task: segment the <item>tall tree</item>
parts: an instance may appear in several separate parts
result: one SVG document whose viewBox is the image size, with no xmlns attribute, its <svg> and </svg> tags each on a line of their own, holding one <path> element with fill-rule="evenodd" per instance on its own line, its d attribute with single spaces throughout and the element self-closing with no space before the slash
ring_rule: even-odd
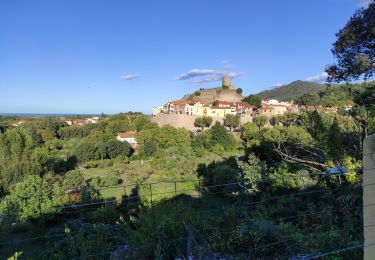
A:
<svg viewBox="0 0 375 260">
<path fill-rule="evenodd" d="M 254 124 L 258 127 L 259 133 L 261 129 L 261 128 L 265 126 L 263 125 L 266 125 L 268 121 L 268 118 L 265 116 L 256 116 L 256 118 L 255 116 L 253 120 Z"/>
<path fill-rule="evenodd" d="M 208 116 L 202 116 L 204 117 L 199 117 L 195 119 L 194 124 L 195 127 L 200 127 L 203 133 L 205 127 L 210 127 L 212 123 L 212 118 Z"/>
<path fill-rule="evenodd" d="M 235 115 L 227 114 L 224 119 L 224 125 L 228 127 L 229 127 L 231 132 L 233 131 L 233 128 L 235 128 L 239 126 L 240 124 L 240 117 L 239 115 Z"/>
<path fill-rule="evenodd" d="M 248 96 L 243 99 L 242 101 L 248 103 L 250 105 L 255 106 L 259 108 L 261 107 L 261 105 L 262 99 L 259 97 L 255 95 L 252 94 Z"/>
<path fill-rule="evenodd" d="M 330 65 L 325 69 L 329 76 L 328 78 L 328 82 L 352 81 L 361 78 L 368 79 L 374 76 L 375 70 L 375 1 L 372 0 L 367 9 L 358 9 L 345 26 L 336 34 L 337 38 L 336 42 L 333 45 L 332 53 L 337 59 L 337 64 Z"/>
</svg>

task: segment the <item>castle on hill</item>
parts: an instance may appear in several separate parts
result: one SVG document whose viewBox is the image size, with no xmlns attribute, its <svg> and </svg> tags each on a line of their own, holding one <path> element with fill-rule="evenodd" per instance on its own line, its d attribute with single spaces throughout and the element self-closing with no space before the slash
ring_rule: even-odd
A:
<svg viewBox="0 0 375 260">
<path fill-rule="evenodd" d="M 163 105 L 158 106 L 153 108 L 153 115 L 156 116 L 162 114 L 175 114 L 179 115 L 202 116 L 220 117 L 223 118 L 228 114 L 244 116 L 253 116 L 255 109 L 257 108 L 241 101 L 243 98 L 241 89 L 236 89 L 231 82 L 231 78 L 227 76 L 223 76 L 222 81 L 222 86 L 217 88 L 205 89 L 201 89 L 191 94 L 185 95 L 182 99 L 169 101 Z"/>
</svg>

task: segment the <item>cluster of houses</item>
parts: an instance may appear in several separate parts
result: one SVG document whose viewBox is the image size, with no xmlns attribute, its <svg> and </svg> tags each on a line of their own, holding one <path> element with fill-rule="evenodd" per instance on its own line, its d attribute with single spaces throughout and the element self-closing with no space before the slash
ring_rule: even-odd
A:
<svg viewBox="0 0 375 260">
<path fill-rule="evenodd" d="M 65 123 L 69 126 L 82 126 L 88 124 L 95 124 L 99 122 L 99 117 L 95 117 L 97 116 L 89 118 L 83 119 L 69 120 L 65 120 Z"/>
<path fill-rule="evenodd" d="M 253 116 L 257 110 L 257 107 L 249 105 L 248 103 L 239 101 L 240 102 L 230 102 L 223 100 L 217 100 L 211 104 L 207 105 L 195 100 L 187 101 L 182 99 L 178 100 L 170 101 L 163 105 L 159 106 L 153 108 L 153 115 L 155 116 L 159 114 L 181 114 L 195 116 L 225 117 L 228 114 L 244 116 Z"/>
<path fill-rule="evenodd" d="M 167 102 L 166 104 L 159 106 L 153 108 L 153 115 L 155 116 L 161 114 L 181 114 L 195 116 L 225 117 L 228 114 L 253 117 L 257 115 L 263 115 L 270 118 L 277 115 L 281 115 L 287 112 L 298 112 L 299 109 L 298 105 L 288 102 L 284 102 L 273 99 L 269 100 L 263 100 L 260 109 L 245 102 L 240 101 L 238 102 L 230 102 L 223 100 L 218 100 L 210 104 L 206 105 L 194 100 L 188 101 L 182 99 Z"/>
</svg>

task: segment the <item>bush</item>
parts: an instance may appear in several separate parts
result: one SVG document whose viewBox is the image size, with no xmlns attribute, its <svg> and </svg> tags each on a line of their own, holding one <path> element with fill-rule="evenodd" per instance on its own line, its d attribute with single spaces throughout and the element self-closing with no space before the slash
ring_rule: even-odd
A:
<svg viewBox="0 0 375 260">
<path fill-rule="evenodd" d="M 104 177 L 95 177 L 91 179 L 89 183 L 90 187 L 95 189 L 100 188 L 107 187 L 111 187 L 115 186 L 119 184 L 121 180 L 115 176 L 106 176 Z"/>
<path fill-rule="evenodd" d="M 104 159 L 102 160 L 94 160 L 86 162 L 84 165 L 85 168 L 103 168 L 113 166 L 113 160 L 109 159 Z"/>
<path fill-rule="evenodd" d="M 100 150 L 97 143 L 95 142 L 90 141 L 86 141 L 78 144 L 74 151 L 74 154 L 80 159 L 86 161 L 93 160 L 97 160 L 101 158 L 103 158 L 103 154 L 101 154 Z"/>
<path fill-rule="evenodd" d="M 94 211 L 87 214 L 87 217 L 90 222 L 95 223 L 115 224 L 120 219 L 120 215 L 117 210 L 115 206 L 102 206 Z"/>
<path fill-rule="evenodd" d="M 73 170 L 66 173 L 63 180 L 63 186 L 64 190 L 78 190 L 82 189 L 85 185 L 84 178 L 81 172 L 77 170 Z"/>
<path fill-rule="evenodd" d="M 111 140 L 106 143 L 105 144 L 105 148 L 106 156 L 109 158 L 115 158 L 119 156 L 129 156 L 132 148 L 128 142 L 123 142 L 116 140 Z"/>
</svg>

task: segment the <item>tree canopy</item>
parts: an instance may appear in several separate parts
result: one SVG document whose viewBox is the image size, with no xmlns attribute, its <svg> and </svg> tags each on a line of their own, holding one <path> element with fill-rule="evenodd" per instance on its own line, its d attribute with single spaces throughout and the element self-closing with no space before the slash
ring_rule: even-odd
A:
<svg viewBox="0 0 375 260">
<path fill-rule="evenodd" d="M 252 94 L 248 96 L 243 99 L 242 101 L 248 103 L 250 105 L 255 106 L 259 108 L 261 107 L 261 105 L 262 99 L 259 97 L 255 95 Z"/>
<path fill-rule="evenodd" d="M 337 38 L 336 42 L 333 45 L 332 54 L 337 58 L 337 63 L 327 67 L 325 71 L 329 74 L 328 81 L 331 82 L 350 81 L 359 79 L 361 77 L 368 79 L 374 76 L 375 70 L 375 2 L 372 0 L 367 9 L 360 9 L 353 15 L 345 26 L 336 34 Z"/>
</svg>

